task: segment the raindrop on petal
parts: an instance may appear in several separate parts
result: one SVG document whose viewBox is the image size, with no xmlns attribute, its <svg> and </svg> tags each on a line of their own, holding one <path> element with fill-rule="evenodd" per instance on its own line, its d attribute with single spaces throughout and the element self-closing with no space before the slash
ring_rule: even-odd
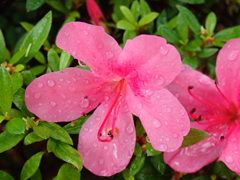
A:
<svg viewBox="0 0 240 180">
<path fill-rule="evenodd" d="M 78 61 L 80 66 L 85 67 L 87 66 L 85 62 L 84 64 L 84 62 L 80 60 Z"/>
<path fill-rule="evenodd" d="M 111 51 L 107 51 L 109 52 L 106 52 L 107 58 L 110 59 L 113 57 L 113 53 Z"/>
<path fill-rule="evenodd" d="M 239 51 L 237 50 L 233 50 L 229 52 L 227 56 L 227 58 L 229 61 L 233 61 L 236 60 L 239 54 Z"/>
<path fill-rule="evenodd" d="M 38 94 L 35 94 L 34 98 L 38 99 L 41 95 L 41 93 L 36 93 Z"/>
<path fill-rule="evenodd" d="M 213 83 L 212 81 L 208 76 L 200 74 L 197 74 L 196 77 L 198 81 L 199 82 L 204 85 L 209 85 Z"/>
<path fill-rule="evenodd" d="M 100 165 L 104 164 L 104 159 L 99 159 L 98 162 Z"/>
<path fill-rule="evenodd" d="M 84 35 L 88 35 L 88 31 L 84 30 L 83 33 Z"/>
<path fill-rule="evenodd" d="M 166 55 L 168 52 L 168 47 L 166 46 L 161 46 L 160 48 L 160 52 L 162 55 Z"/>
<path fill-rule="evenodd" d="M 230 156 L 226 156 L 225 158 L 226 162 L 231 163 L 235 160 Z"/>
<path fill-rule="evenodd" d="M 161 127 L 161 123 L 158 119 L 154 119 L 152 122 L 153 126 L 156 128 L 157 128 Z"/>
<path fill-rule="evenodd" d="M 158 85 L 159 85 L 159 86 L 163 84 L 165 80 L 164 79 L 162 75 L 158 74 L 155 76 L 154 82 Z"/>
<path fill-rule="evenodd" d="M 134 132 L 134 128 L 132 124 L 128 124 L 125 130 L 126 130 L 127 133 L 132 134 Z"/>
<path fill-rule="evenodd" d="M 43 87 L 43 84 L 42 83 L 38 83 L 37 86 L 39 87 Z"/>
<path fill-rule="evenodd" d="M 55 84 L 53 80 L 48 80 L 47 82 L 48 86 L 52 87 L 52 86 L 56 85 Z"/>
<path fill-rule="evenodd" d="M 142 109 L 142 103 L 140 103 L 137 107 L 138 109 Z"/>
<path fill-rule="evenodd" d="M 108 146 L 104 146 L 104 150 L 108 150 Z"/>
<path fill-rule="evenodd" d="M 167 149 L 167 145 L 165 144 L 160 144 L 159 147 L 159 149 L 157 150 L 162 151 L 166 151 Z"/>
<path fill-rule="evenodd" d="M 62 93 L 60 94 L 63 99 L 66 99 L 66 95 Z"/>
<path fill-rule="evenodd" d="M 84 108 L 88 107 L 89 103 L 89 100 L 87 99 L 83 99 L 83 100 L 80 105 L 83 109 Z"/>
<path fill-rule="evenodd" d="M 56 106 L 56 102 L 55 101 L 51 101 L 50 104 L 53 108 L 54 107 Z"/>
</svg>

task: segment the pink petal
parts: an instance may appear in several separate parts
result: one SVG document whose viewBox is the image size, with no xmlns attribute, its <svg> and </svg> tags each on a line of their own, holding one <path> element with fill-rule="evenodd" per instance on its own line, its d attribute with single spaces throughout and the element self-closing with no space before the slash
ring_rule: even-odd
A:
<svg viewBox="0 0 240 180">
<path fill-rule="evenodd" d="M 118 61 L 121 66 L 117 73 L 121 76 L 125 76 L 129 77 L 128 82 L 131 86 L 141 88 L 147 89 L 151 88 L 152 90 L 161 88 L 168 84 L 180 73 L 181 67 L 181 60 L 180 55 L 176 49 L 171 44 L 166 44 L 166 40 L 162 37 L 151 35 L 140 35 L 133 39 L 127 41 L 121 54 Z"/>
<path fill-rule="evenodd" d="M 119 172 L 125 169 L 129 162 L 132 156 L 134 150 L 136 138 L 135 129 L 132 116 L 130 112 L 125 108 L 125 102 L 122 106 L 121 105 L 122 109 L 118 115 L 115 127 L 118 129 L 117 135 L 109 142 L 102 142 L 97 139 L 97 133 L 106 115 L 113 100 L 112 96 L 109 101 L 104 101 L 95 111 L 91 117 L 85 122 L 81 129 L 79 136 L 79 140 L 78 149 L 80 153 L 83 160 L 83 165 L 89 170 L 95 174 L 101 176 L 110 176 Z M 108 122 L 106 128 L 111 126 L 110 122 Z"/>
<path fill-rule="evenodd" d="M 87 109 L 89 106 L 93 105 L 96 100 L 103 96 L 103 92 L 99 92 L 91 96 L 87 99 L 84 99 L 84 97 L 95 90 L 99 86 L 105 82 L 101 79 L 96 77 L 89 71 L 83 70 L 76 68 L 68 68 L 63 70 L 46 74 L 36 79 L 26 88 L 25 99 L 26 104 L 28 109 L 35 114 L 40 118 L 44 120 L 52 122 L 69 121 L 76 119 L 81 116 L 83 111 Z"/>
<path fill-rule="evenodd" d="M 219 53 L 217 59 L 216 72 L 218 80 L 223 89 L 224 93 L 229 99 L 237 104 L 238 104 L 239 98 L 240 78 L 240 38 L 236 39 L 232 39 L 227 42 L 222 48 Z"/>
<path fill-rule="evenodd" d="M 223 152 L 220 156 L 219 161 L 223 161 L 228 167 L 229 168 L 233 171 L 235 171 L 239 176 L 240 174 L 240 142 L 239 144 L 240 136 L 240 126 L 233 123 L 234 128 L 229 136 L 230 137 L 226 137 L 227 139 L 227 145 Z"/>
<path fill-rule="evenodd" d="M 216 87 L 214 83 L 214 80 L 211 79 L 207 76 L 198 71 L 197 71 L 186 65 L 183 65 L 182 71 L 181 72 L 175 79 L 171 84 L 166 87 L 171 93 L 173 93 L 186 109 L 189 113 L 193 108 L 197 108 L 195 114 L 201 115 L 205 115 L 210 116 L 216 114 L 216 109 L 211 106 L 212 105 L 216 106 L 220 112 L 217 113 L 225 113 L 221 111 L 224 110 L 228 105 L 226 101 L 219 92 Z M 189 85 L 195 87 L 191 91 L 196 97 L 202 100 L 201 102 L 189 94 L 188 89 Z"/>
<path fill-rule="evenodd" d="M 112 73 L 112 69 L 116 67 L 116 62 L 122 50 L 119 46 L 115 39 L 107 34 L 101 26 L 92 25 L 81 22 L 72 22 L 64 25 L 57 36 L 56 43 L 58 47 L 71 54 L 72 56 L 80 61 L 82 61 L 88 65 L 96 76 L 98 76 L 108 80 L 116 79 L 115 75 Z"/>
<path fill-rule="evenodd" d="M 134 114 L 139 117 L 144 127 L 152 145 L 155 149 L 160 151 L 169 152 L 173 151 L 177 149 L 181 146 L 183 140 L 183 136 L 187 135 L 190 127 L 190 122 L 187 114 L 185 110 L 182 106 L 170 92 L 165 89 L 162 89 L 154 92 L 153 94 L 146 97 L 135 96 L 132 91 L 128 87 L 128 95 L 127 100 L 130 110 Z"/>
<path fill-rule="evenodd" d="M 104 19 L 105 21 L 105 18 L 102 12 L 97 3 L 93 0 L 86 0 L 86 4 L 88 13 L 93 22 L 97 25 L 101 24 L 99 23 L 102 22 Z"/>
<path fill-rule="evenodd" d="M 216 160 L 223 150 L 226 144 L 226 140 L 225 139 L 221 140 L 221 136 L 227 132 L 227 130 L 226 126 L 220 126 L 215 124 L 201 125 L 195 122 L 192 122 L 192 127 L 203 130 L 210 133 L 211 135 L 207 138 L 194 145 L 185 148 L 181 148 L 174 152 L 170 152 L 164 153 L 164 161 L 172 168 L 176 171 L 188 173 L 193 173 L 201 169 L 202 167 L 207 165 Z"/>
</svg>

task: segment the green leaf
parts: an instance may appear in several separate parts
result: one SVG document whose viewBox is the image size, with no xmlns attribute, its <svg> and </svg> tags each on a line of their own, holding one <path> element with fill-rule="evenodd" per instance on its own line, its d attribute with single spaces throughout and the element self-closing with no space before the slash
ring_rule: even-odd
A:
<svg viewBox="0 0 240 180">
<path fill-rule="evenodd" d="M 137 137 L 144 134 L 145 132 L 145 130 L 142 125 L 140 120 L 136 121 L 136 128 L 135 126 L 136 130 L 136 135 Z"/>
<path fill-rule="evenodd" d="M 178 34 L 173 30 L 169 27 L 165 25 L 161 25 L 161 27 L 159 28 L 161 36 L 162 36 L 167 39 L 168 42 L 178 45 L 180 44 L 179 40 L 180 38 Z"/>
<path fill-rule="evenodd" d="M 22 72 L 21 72 L 23 79 L 23 81 L 26 86 L 30 84 L 36 77 L 31 71 L 27 70 Z"/>
<path fill-rule="evenodd" d="M 0 109 L 2 110 L 3 114 L 10 111 L 12 105 L 13 93 L 13 83 L 10 75 L 8 71 L 4 67 L 0 67 L 0 93 L 1 97 L 0 104 Z"/>
<path fill-rule="evenodd" d="M 51 130 L 49 130 L 49 128 L 41 126 L 37 126 L 33 127 L 34 134 L 35 133 L 37 133 L 35 134 L 43 139 L 48 139 L 51 135 Z"/>
<path fill-rule="evenodd" d="M 17 53 L 16 52 L 10 60 L 9 59 L 9 64 L 14 64 L 21 60 L 21 59 L 24 55 L 26 52 L 26 48 L 21 50 L 20 49 Z"/>
<path fill-rule="evenodd" d="M 71 144 L 72 146 L 73 143 L 71 138 L 65 129 L 58 125 L 58 124 L 46 122 L 43 121 L 39 123 L 39 126 L 41 126 L 45 127 L 49 129 L 51 133 L 51 137 L 57 140 L 59 140 L 68 144 Z"/>
<path fill-rule="evenodd" d="M 131 11 L 133 15 L 135 20 L 137 20 L 141 13 L 140 5 L 138 1 L 139 0 L 135 0 L 132 4 L 131 7 Z"/>
<path fill-rule="evenodd" d="M 145 154 L 140 155 L 142 156 L 135 156 L 130 165 L 130 175 L 133 176 L 137 174 L 142 168 L 144 164 L 146 158 Z"/>
<path fill-rule="evenodd" d="M 128 21 L 132 24 L 135 25 L 136 23 L 136 21 L 131 11 L 128 7 L 124 6 L 120 6 L 120 9 L 123 14 Z"/>
<path fill-rule="evenodd" d="M 40 171 L 38 168 L 37 170 L 33 176 L 32 175 L 31 180 L 42 180 L 42 176 Z"/>
<path fill-rule="evenodd" d="M 55 156 L 75 166 L 80 171 L 82 168 L 82 160 L 81 160 L 79 152 L 75 149 L 69 145 L 60 141 L 57 141 L 56 143 L 55 150 L 54 148 L 52 149 Z M 56 141 L 55 139 L 54 141 Z"/>
<path fill-rule="evenodd" d="M 134 31 L 128 31 L 126 30 L 123 35 L 123 41 L 125 44 L 128 39 L 132 39 L 137 36 L 136 32 Z"/>
<path fill-rule="evenodd" d="M 5 121 L 5 116 L 0 115 L 0 122 L 1 124 L 4 119 Z"/>
<path fill-rule="evenodd" d="M 26 7 L 27 11 L 32 11 L 37 9 L 41 7 L 45 2 L 45 0 L 27 0 Z"/>
<path fill-rule="evenodd" d="M 26 129 L 26 125 L 23 119 L 19 118 L 13 118 L 15 119 L 11 119 L 6 125 L 6 128 L 9 133 L 14 134 L 22 134 L 24 133 Z"/>
<path fill-rule="evenodd" d="M 162 174 L 164 174 L 165 171 L 167 166 L 165 162 L 164 163 L 163 154 L 159 154 L 161 155 L 153 156 L 150 158 L 153 165 L 158 171 L 159 172 Z"/>
<path fill-rule="evenodd" d="M 182 40 L 183 44 L 186 44 L 188 41 L 188 27 L 183 18 L 181 13 L 178 14 L 177 26 L 176 28 L 178 33 Z"/>
<path fill-rule="evenodd" d="M 16 73 L 11 74 L 11 76 L 13 84 L 13 93 L 17 92 L 22 86 L 23 84 L 23 80 L 22 75 L 18 72 L 14 72 Z"/>
<path fill-rule="evenodd" d="M 24 138 L 25 134 L 12 134 L 7 131 L 5 131 L 1 133 L 0 136 L 0 153 L 4 152 L 5 151 L 10 149 L 16 145 Z"/>
<path fill-rule="evenodd" d="M 181 147 L 187 147 L 197 143 L 204 139 L 208 137 L 210 135 L 207 132 L 200 130 L 192 128 L 191 128 L 187 136 L 185 136 Z"/>
<path fill-rule="evenodd" d="M 211 56 L 217 52 L 218 50 L 218 48 L 203 48 L 202 51 L 201 51 L 197 53 L 197 57 L 202 58 L 207 58 Z"/>
<path fill-rule="evenodd" d="M 134 180 L 134 177 L 130 175 L 130 170 L 127 168 L 125 168 L 124 171 L 122 171 L 123 178 L 126 180 Z"/>
<path fill-rule="evenodd" d="M 167 13 L 165 9 L 160 13 L 160 14 L 157 19 L 157 27 L 161 25 L 163 25 L 167 23 Z"/>
<path fill-rule="evenodd" d="M 146 148 L 147 156 L 155 156 L 161 154 L 162 152 L 156 150 L 152 147 L 151 143 L 146 142 L 148 143 L 146 143 Z"/>
<path fill-rule="evenodd" d="M 0 57 L 0 64 L 4 62 L 5 60 L 5 52 L 6 46 L 3 34 L 2 33 L 1 28 L 0 30 L 0 52 L 1 56 Z"/>
<path fill-rule="evenodd" d="M 151 12 L 151 10 L 148 4 L 145 0 L 140 0 L 140 4 L 141 12 L 142 17 Z"/>
<path fill-rule="evenodd" d="M 200 63 L 200 61 L 199 60 L 189 56 L 185 56 L 187 57 L 184 57 L 182 62 L 183 64 L 187 64 L 193 68 L 194 69 L 196 69 Z"/>
<path fill-rule="evenodd" d="M 120 29 L 126 30 L 133 31 L 137 28 L 129 22 L 125 20 L 121 20 L 117 22 L 117 28 Z"/>
<path fill-rule="evenodd" d="M 54 71 L 59 71 L 59 65 L 60 59 L 57 53 L 54 49 L 50 49 L 48 52 L 47 57 L 48 57 L 48 61 L 49 65 L 53 72 Z"/>
<path fill-rule="evenodd" d="M 138 25 L 140 27 L 145 25 L 151 22 L 155 19 L 156 19 L 159 14 L 160 13 L 155 12 L 151 12 L 149 13 L 144 16 L 139 20 Z"/>
<path fill-rule="evenodd" d="M 83 116 L 78 119 L 69 123 L 70 124 L 65 125 L 64 128 L 69 134 L 79 134 L 79 132 L 82 126 L 89 117 L 90 116 Z"/>
<path fill-rule="evenodd" d="M 28 32 L 35 26 L 27 22 L 20 22 L 21 26 Z"/>
<path fill-rule="evenodd" d="M 42 64 L 46 64 L 46 60 L 44 54 L 43 56 L 43 52 L 42 54 L 39 50 L 35 55 L 34 58 L 39 62 Z"/>
<path fill-rule="evenodd" d="M 51 27 L 52 19 L 52 15 L 51 11 L 45 15 L 28 33 L 24 40 L 22 45 L 21 45 L 20 49 L 29 48 L 29 45 L 31 45 L 31 47 L 28 53 L 28 56 L 24 58 L 20 61 L 20 63 L 25 64 L 31 59 L 34 57 L 34 56 L 39 50 L 48 36 Z"/>
<path fill-rule="evenodd" d="M 71 55 L 64 51 L 63 50 L 60 56 L 59 70 L 65 69 L 65 68 L 69 67 L 72 62 L 73 59 Z"/>
<path fill-rule="evenodd" d="M 23 70 L 24 70 L 25 67 L 23 66 L 25 65 L 19 64 L 15 66 L 14 72 L 19 72 Z"/>
<path fill-rule="evenodd" d="M 58 172 L 56 180 L 80 180 L 81 176 L 80 177 L 80 172 L 77 171 L 79 170 L 71 166 L 73 165 L 67 163 L 65 163 L 67 164 L 63 164 L 60 168 Z"/>
<path fill-rule="evenodd" d="M 45 71 L 46 67 L 43 65 L 37 65 L 39 66 L 35 66 L 28 70 L 31 71 L 32 74 L 36 76 L 41 74 Z"/>
<path fill-rule="evenodd" d="M 0 179 L 3 180 L 14 180 L 14 178 L 6 172 L 1 170 L 0 171 Z"/>
<path fill-rule="evenodd" d="M 50 152 L 54 152 L 58 144 L 58 141 L 54 140 L 53 138 L 49 138 L 47 144 L 47 150 L 50 154 Z"/>
<path fill-rule="evenodd" d="M 215 27 L 216 27 L 217 21 L 216 15 L 212 12 L 210 12 L 207 17 L 206 19 L 205 26 L 206 29 L 208 33 L 208 36 L 211 37 L 213 35 Z"/>
<path fill-rule="evenodd" d="M 178 0 L 183 3 L 194 4 L 201 4 L 205 3 L 205 0 Z"/>
<path fill-rule="evenodd" d="M 53 8 L 65 14 L 66 12 L 67 14 L 68 10 L 60 1 L 56 0 L 45 0 L 45 2 Z"/>
<path fill-rule="evenodd" d="M 22 180 L 26 180 L 28 179 L 35 174 L 40 164 L 41 159 L 44 153 L 45 152 L 38 152 L 29 159 L 27 161 L 24 165 L 21 172 L 20 179 Z"/>
<path fill-rule="evenodd" d="M 45 139 L 40 137 L 34 132 L 32 132 L 28 134 L 24 139 L 24 144 L 26 145 L 30 145 L 30 144 L 44 140 Z"/>
<path fill-rule="evenodd" d="M 136 143 L 135 146 L 134 155 L 139 156 L 141 156 L 142 152 L 142 149 L 140 145 L 138 144 L 140 143 Z"/>
<path fill-rule="evenodd" d="M 179 10 L 183 17 L 183 18 L 190 28 L 195 34 L 199 34 L 200 30 L 200 25 L 196 17 L 191 11 L 184 7 L 179 5 L 177 5 L 177 9 Z"/>
</svg>

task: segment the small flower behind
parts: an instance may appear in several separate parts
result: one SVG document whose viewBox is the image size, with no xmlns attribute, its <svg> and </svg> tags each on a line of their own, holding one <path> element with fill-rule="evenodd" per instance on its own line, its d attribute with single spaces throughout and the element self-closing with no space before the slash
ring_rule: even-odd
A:
<svg viewBox="0 0 240 180">
<path fill-rule="evenodd" d="M 240 100 L 239 96 L 240 82 L 240 39 L 232 39 L 227 42 L 220 51 L 217 58 L 216 72 L 218 83 L 207 76 L 185 65 L 182 71 L 168 87 L 168 88 L 179 100 L 184 106 L 189 113 L 190 117 L 196 120 L 196 122 L 191 122 L 191 127 L 199 129 L 207 132 L 211 135 L 202 141 L 192 146 L 180 149 L 174 152 L 164 153 L 164 161 L 168 164 L 175 170 L 180 172 L 193 173 L 217 159 L 224 162 L 230 169 L 240 175 L 240 136 L 239 113 L 239 106 Z"/>
<path fill-rule="evenodd" d="M 181 61 L 180 56 L 176 49 L 171 45 L 167 44 L 165 39 L 154 35 L 141 35 L 133 39 L 126 42 L 123 50 L 112 37 L 105 33 L 102 27 L 81 22 L 72 22 L 65 25 L 60 31 L 57 37 L 56 43 L 58 47 L 71 54 L 74 58 L 78 59 L 80 66 L 84 63 L 90 67 L 91 71 L 75 68 L 67 68 L 58 72 L 49 73 L 42 76 L 33 81 L 27 88 L 25 98 L 28 109 L 42 119 L 51 122 L 72 121 L 96 109 L 91 116 L 84 124 L 80 130 L 78 148 L 82 158 L 84 166 L 97 175 L 104 176 L 110 176 L 125 169 L 129 162 L 133 154 L 136 139 L 135 128 L 132 113 L 139 117 L 153 146 L 157 150 L 167 152 L 171 152 L 177 149 L 181 146 L 184 136 L 188 134 L 190 123 L 186 111 L 173 95 L 167 90 L 164 87 L 173 81 L 181 70 Z"/>
</svg>

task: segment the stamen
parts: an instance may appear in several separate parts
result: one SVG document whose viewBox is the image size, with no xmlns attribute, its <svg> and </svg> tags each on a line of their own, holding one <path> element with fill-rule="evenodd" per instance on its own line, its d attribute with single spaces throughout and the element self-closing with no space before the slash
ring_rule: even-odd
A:
<svg viewBox="0 0 240 180">
<path fill-rule="evenodd" d="M 215 81 L 215 85 L 218 91 L 221 95 L 227 102 L 227 103 L 231 105 L 231 104 L 224 94 L 223 94 L 218 85 L 218 83 L 219 82 Z"/>
<path fill-rule="evenodd" d="M 193 108 L 189 113 L 189 114 L 193 114 L 196 110 L 196 108 Z"/>
<path fill-rule="evenodd" d="M 88 97 L 95 94 L 100 91 L 102 91 L 105 87 L 109 86 L 112 82 L 108 82 L 110 83 L 104 83 L 102 87 L 101 85 L 100 88 L 92 92 L 85 96 L 83 97 L 86 99 L 88 99 Z"/>
<path fill-rule="evenodd" d="M 226 138 L 223 136 L 221 136 L 220 139 L 222 141 Z"/>
</svg>

